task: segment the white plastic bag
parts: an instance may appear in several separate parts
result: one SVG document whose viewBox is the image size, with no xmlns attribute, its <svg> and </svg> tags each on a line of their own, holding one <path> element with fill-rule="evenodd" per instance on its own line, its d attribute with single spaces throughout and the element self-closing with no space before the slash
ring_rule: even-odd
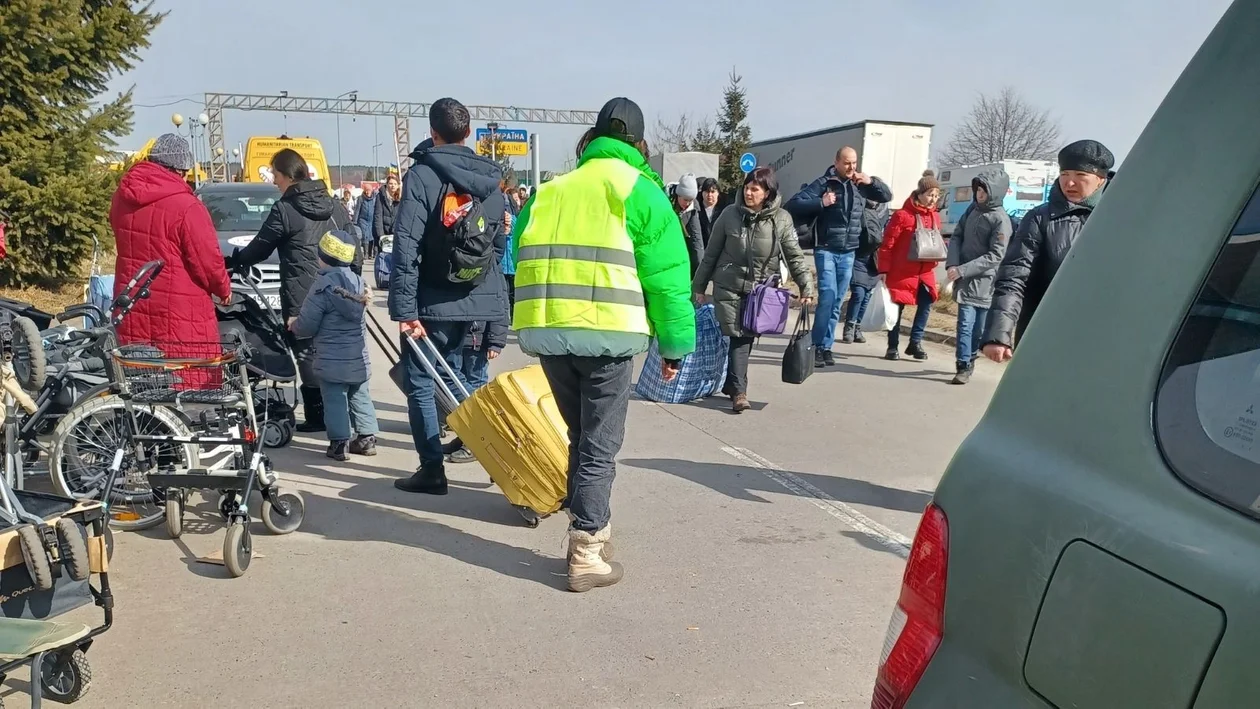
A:
<svg viewBox="0 0 1260 709">
<path fill-rule="evenodd" d="M 875 287 L 861 323 L 862 330 L 868 332 L 888 331 L 897 325 L 898 315 L 897 305 L 893 303 L 889 290 L 883 282 L 878 282 Z"/>
</svg>

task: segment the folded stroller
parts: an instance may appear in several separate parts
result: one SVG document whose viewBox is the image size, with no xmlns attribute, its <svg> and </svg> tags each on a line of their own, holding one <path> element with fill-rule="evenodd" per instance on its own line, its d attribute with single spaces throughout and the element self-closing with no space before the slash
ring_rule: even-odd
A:
<svg viewBox="0 0 1260 709">
<path fill-rule="evenodd" d="M 231 305 L 217 307 L 220 334 L 225 338 L 235 331 L 243 338 L 251 353 L 247 366 L 264 445 L 270 448 L 283 447 L 291 441 L 295 431 L 295 416 L 292 402 L 296 402 L 298 371 L 290 344 L 291 339 L 279 314 L 269 307 L 262 305 L 265 301 L 251 282 L 248 287 L 234 286 L 235 296 Z M 285 392 L 286 385 L 292 389 L 291 396 Z"/>
</svg>

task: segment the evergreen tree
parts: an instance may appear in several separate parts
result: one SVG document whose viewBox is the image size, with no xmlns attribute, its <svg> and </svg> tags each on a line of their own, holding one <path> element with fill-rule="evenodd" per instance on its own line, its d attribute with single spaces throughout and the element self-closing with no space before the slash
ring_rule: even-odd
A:
<svg viewBox="0 0 1260 709">
<path fill-rule="evenodd" d="M 110 76 L 131 69 L 149 34 L 165 15 L 152 10 L 152 5 L 131 0 L 5 0 L 0 3 L 0 208 L 10 215 L 7 258 L 0 262 L 0 282 L 15 285 L 50 283 L 77 275 L 84 258 L 91 252 L 93 236 L 105 244 L 113 242 L 108 223 L 109 203 L 119 175 L 107 167 L 113 139 L 129 132 L 132 116 L 130 92 L 100 103 L 93 100 L 105 90 Z"/>
<path fill-rule="evenodd" d="M 739 159 L 751 143 L 751 128 L 748 124 L 749 109 L 746 91 L 740 84 L 742 77 L 736 74 L 733 68 L 729 78 L 729 82 L 724 91 L 722 106 L 717 119 L 715 141 L 719 149 L 714 151 L 720 154 L 719 181 L 720 189 L 726 194 L 742 185 L 744 175 L 739 164 Z"/>
</svg>

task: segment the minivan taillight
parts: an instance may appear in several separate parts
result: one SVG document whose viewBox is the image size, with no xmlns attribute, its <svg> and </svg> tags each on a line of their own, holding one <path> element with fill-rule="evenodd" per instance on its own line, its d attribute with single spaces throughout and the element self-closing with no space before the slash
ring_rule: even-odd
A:
<svg viewBox="0 0 1260 709">
<path fill-rule="evenodd" d="M 901 593 L 890 622 L 881 658 L 871 708 L 876 709 L 902 709 L 919 681 L 942 639 L 948 562 L 948 523 L 944 512 L 933 502 L 925 510 L 911 548 L 903 578 Z"/>
</svg>

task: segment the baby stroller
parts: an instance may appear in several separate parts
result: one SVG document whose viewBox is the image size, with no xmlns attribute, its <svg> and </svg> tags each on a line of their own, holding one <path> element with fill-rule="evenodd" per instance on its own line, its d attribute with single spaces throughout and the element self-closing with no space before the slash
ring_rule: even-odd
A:
<svg viewBox="0 0 1260 709">
<path fill-rule="evenodd" d="M 254 408 L 261 423 L 261 436 L 263 444 L 270 449 L 286 446 L 292 440 L 295 430 L 295 416 L 293 404 L 297 395 L 297 367 L 290 345 L 290 337 L 280 315 L 270 308 L 254 283 L 248 279 L 243 279 L 248 285 L 234 284 L 234 297 L 231 306 L 217 306 L 220 335 L 226 340 L 236 333 L 248 345 L 251 355 L 246 365 L 249 372 Z M 292 390 L 286 393 L 286 385 Z"/>
</svg>

